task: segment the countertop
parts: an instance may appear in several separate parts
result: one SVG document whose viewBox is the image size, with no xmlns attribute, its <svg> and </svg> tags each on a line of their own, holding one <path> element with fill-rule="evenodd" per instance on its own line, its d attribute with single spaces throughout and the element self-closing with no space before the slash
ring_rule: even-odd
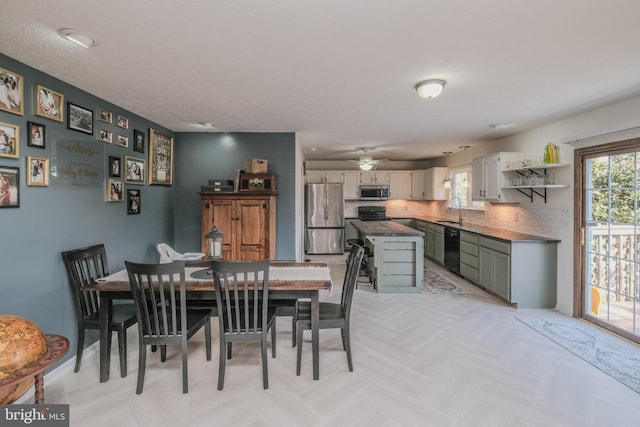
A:
<svg viewBox="0 0 640 427">
<path fill-rule="evenodd" d="M 369 236 L 424 236 L 424 233 L 420 231 L 403 225 L 394 221 L 389 220 L 385 221 L 369 221 L 351 220 L 352 225 L 363 234 Z"/>
<path fill-rule="evenodd" d="M 438 222 L 442 219 L 427 217 L 415 217 L 415 219 L 429 222 L 450 227 L 477 234 L 489 237 L 503 240 L 511 242 L 527 242 L 560 243 L 559 239 L 550 238 L 512 231 L 470 224 L 465 224 L 459 225 L 458 223 Z"/>
</svg>

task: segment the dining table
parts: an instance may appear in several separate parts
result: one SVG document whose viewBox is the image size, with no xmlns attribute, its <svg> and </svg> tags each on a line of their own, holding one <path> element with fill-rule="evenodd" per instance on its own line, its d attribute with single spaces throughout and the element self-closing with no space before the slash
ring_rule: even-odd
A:
<svg viewBox="0 0 640 427">
<path fill-rule="evenodd" d="M 300 262 L 272 262 L 269 268 L 269 300 L 309 298 L 311 302 L 312 358 L 313 366 L 313 380 L 319 380 L 319 295 L 321 290 L 331 290 L 332 286 L 329 267 L 324 263 Z M 109 327 L 113 313 L 113 300 L 131 300 L 132 296 L 127 271 L 124 269 L 99 279 L 83 288 L 84 291 L 98 291 L 100 296 L 100 382 L 108 382 L 110 373 L 110 360 L 112 332 Z M 188 300 L 215 300 L 215 290 L 213 278 L 209 271 L 201 266 L 195 267 L 185 267 L 185 283 Z"/>
</svg>

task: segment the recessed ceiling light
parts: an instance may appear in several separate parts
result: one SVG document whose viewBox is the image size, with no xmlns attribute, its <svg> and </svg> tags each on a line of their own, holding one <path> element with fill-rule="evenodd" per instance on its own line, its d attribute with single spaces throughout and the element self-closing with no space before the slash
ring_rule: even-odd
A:
<svg viewBox="0 0 640 427">
<path fill-rule="evenodd" d="M 487 126 L 492 129 L 500 129 L 505 128 L 510 126 L 510 124 L 491 124 Z"/>
<path fill-rule="evenodd" d="M 95 43 L 93 39 L 77 30 L 69 28 L 63 28 L 58 31 L 60 35 L 66 39 L 75 43 L 87 49 L 95 45 Z"/>
</svg>

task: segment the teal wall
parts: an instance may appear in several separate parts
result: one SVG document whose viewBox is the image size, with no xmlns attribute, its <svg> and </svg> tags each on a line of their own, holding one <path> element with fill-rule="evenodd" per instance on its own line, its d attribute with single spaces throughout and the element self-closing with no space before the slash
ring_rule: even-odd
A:
<svg viewBox="0 0 640 427">
<path fill-rule="evenodd" d="M 169 135 L 173 133 L 158 125 L 66 83 L 0 54 L 0 66 L 24 77 L 24 116 L 0 111 L 0 122 L 20 126 L 20 155 L 18 159 L 0 157 L 0 166 L 20 167 L 20 208 L 0 208 L 0 313 L 23 316 L 37 323 L 45 333 L 59 334 L 70 338 L 71 348 L 65 359 L 75 356 L 76 330 L 72 297 L 61 256 L 61 251 L 102 243 L 106 245 L 110 271 L 124 269 L 124 260 L 147 262 L 158 261 L 155 246 L 158 242 L 167 242 L 185 250 L 199 248 L 200 207 L 198 190 L 210 177 L 229 176 L 228 171 L 240 167 L 244 159 L 250 157 L 266 157 L 284 180 L 285 195 L 278 198 L 278 257 L 293 258 L 294 247 L 293 210 L 293 172 L 294 134 L 230 134 L 236 148 L 228 148 L 221 134 L 178 134 L 174 146 L 174 186 L 128 185 L 124 187 L 141 189 L 142 202 L 140 215 L 127 215 L 126 202 L 105 202 L 108 155 L 129 156 L 148 159 L 148 135 L 150 127 Z M 62 142 L 80 143 L 98 152 L 98 184 L 91 187 L 71 187 L 50 176 L 50 187 L 26 187 L 27 156 L 47 157 L 55 165 L 56 145 Z M 94 136 L 66 129 L 66 104 L 64 123 L 33 115 L 34 88 L 37 83 L 64 95 L 65 100 L 94 111 Z M 27 120 L 46 125 L 46 150 L 27 146 Z M 97 130 L 101 127 L 129 136 L 129 148 L 97 141 Z M 129 119 L 129 129 L 125 130 L 96 120 L 98 107 Z M 132 144 L 134 128 L 146 133 L 145 154 L 133 152 Z M 96 333 L 88 333 L 87 344 L 98 338 Z"/>
<path fill-rule="evenodd" d="M 201 233 L 201 209 L 199 192 L 201 185 L 207 185 L 209 179 L 234 179 L 235 169 L 242 169 L 244 160 L 250 158 L 262 158 L 268 160 L 268 172 L 278 175 L 277 180 L 276 259 L 295 259 L 295 225 L 294 220 L 295 190 L 295 133 L 177 133 L 175 146 L 176 170 L 179 178 L 175 184 L 175 241 L 176 249 L 181 252 L 200 251 Z"/>
</svg>

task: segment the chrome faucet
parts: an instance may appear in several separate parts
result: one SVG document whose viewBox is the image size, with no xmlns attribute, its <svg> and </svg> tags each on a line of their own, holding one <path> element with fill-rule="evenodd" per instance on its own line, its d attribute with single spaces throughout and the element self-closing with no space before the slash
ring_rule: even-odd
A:
<svg viewBox="0 0 640 427">
<path fill-rule="evenodd" d="M 458 204 L 458 209 L 459 215 L 458 224 L 462 225 L 463 221 L 461 204 L 461 200 L 459 197 L 455 196 L 451 198 L 450 203 L 450 214 L 451 212 L 451 205 L 453 204 L 454 200 L 457 200 Z"/>
</svg>

